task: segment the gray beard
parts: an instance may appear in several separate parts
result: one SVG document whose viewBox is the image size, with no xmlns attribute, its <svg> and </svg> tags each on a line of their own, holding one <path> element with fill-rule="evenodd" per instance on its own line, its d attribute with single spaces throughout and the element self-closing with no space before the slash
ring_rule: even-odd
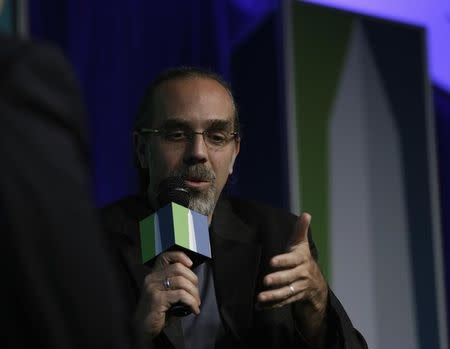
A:
<svg viewBox="0 0 450 349">
<path fill-rule="evenodd" d="M 203 164 L 198 164 L 193 166 L 192 166 L 171 172 L 168 176 L 177 176 L 181 177 L 189 174 L 206 179 L 211 180 L 211 185 L 207 190 L 203 191 L 199 191 L 191 189 L 190 192 L 189 209 L 204 215 L 209 216 L 213 213 L 215 207 L 216 199 L 215 174 Z M 157 185 L 153 188 L 153 193 L 157 193 Z M 149 199 L 153 196 L 149 194 Z"/>
<path fill-rule="evenodd" d="M 198 191 L 191 191 L 191 197 L 189 203 L 189 209 L 204 215 L 208 216 L 212 214 L 214 210 L 216 201 L 216 190 L 213 184 L 207 190 L 202 192 Z"/>
</svg>

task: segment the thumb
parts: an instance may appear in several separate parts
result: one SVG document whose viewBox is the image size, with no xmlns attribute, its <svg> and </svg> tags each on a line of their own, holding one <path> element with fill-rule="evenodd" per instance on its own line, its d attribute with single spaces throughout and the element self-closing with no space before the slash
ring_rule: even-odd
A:
<svg viewBox="0 0 450 349">
<path fill-rule="evenodd" d="M 303 242 L 308 242 L 308 233 L 311 220 L 311 215 L 307 213 L 302 213 L 298 218 L 295 227 L 295 229 L 291 237 L 290 243 L 290 247 L 292 247 L 299 244 Z"/>
</svg>

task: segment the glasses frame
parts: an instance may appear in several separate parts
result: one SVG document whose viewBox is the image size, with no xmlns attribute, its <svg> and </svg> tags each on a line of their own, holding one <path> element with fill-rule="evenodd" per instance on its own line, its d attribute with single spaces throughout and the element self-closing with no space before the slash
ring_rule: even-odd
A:
<svg viewBox="0 0 450 349">
<path fill-rule="evenodd" d="M 233 132 L 229 132 L 230 137 L 223 145 L 219 145 L 209 144 L 206 138 L 206 136 L 209 130 L 205 129 L 204 131 L 196 131 L 190 130 L 189 135 L 186 139 L 188 143 L 193 141 L 195 135 L 202 135 L 203 140 L 206 146 L 211 149 L 221 149 L 223 148 L 230 143 L 230 142 L 239 138 L 239 132 L 235 131 Z M 161 129 L 143 128 L 142 128 L 138 130 L 138 133 L 147 133 L 159 135 L 163 135 L 165 131 Z M 167 141 L 170 143 L 176 144 L 178 142 L 173 142 Z"/>
</svg>

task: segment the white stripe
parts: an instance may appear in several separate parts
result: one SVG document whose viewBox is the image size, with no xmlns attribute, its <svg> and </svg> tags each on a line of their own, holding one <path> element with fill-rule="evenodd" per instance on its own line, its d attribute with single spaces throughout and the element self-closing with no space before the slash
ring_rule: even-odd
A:
<svg viewBox="0 0 450 349">
<path fill-rule="evenodd" d="M 189 245 L 189 249 L 193 251 L 197 252 L 197 247 L 196 242 L 195 231 L 194 227 L 193 218 L 191 210 L 188 210 L 188 219 Z"/>
<path fill-rule="evenodd" d="M 154 228 L 155 236 L 154 235 L 155 241 L 155 255 L 157 255 L 162 252 L 161 234 L 160 229 L 158 215 L 159 214 L 155 214 L 154 224 Z"/>
</svg>

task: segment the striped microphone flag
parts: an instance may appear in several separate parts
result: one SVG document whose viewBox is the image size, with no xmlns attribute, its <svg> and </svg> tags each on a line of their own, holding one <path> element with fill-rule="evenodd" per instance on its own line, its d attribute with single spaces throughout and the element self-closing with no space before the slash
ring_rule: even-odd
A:
<svg viewBox="0 0 450 349">
<path fill-rule="evenodd" d="M 211 258 L 211 253 L 209 239 L 209 234 L 207 217 L 178 204 L 174 203 L 170 203 L 139 222 L 141 242 L 142 263 L 148 262 L 163 251 L 177 249 L 183 250 L 191 256 L 204 258 L 206 257 Z"/>
</svg>

